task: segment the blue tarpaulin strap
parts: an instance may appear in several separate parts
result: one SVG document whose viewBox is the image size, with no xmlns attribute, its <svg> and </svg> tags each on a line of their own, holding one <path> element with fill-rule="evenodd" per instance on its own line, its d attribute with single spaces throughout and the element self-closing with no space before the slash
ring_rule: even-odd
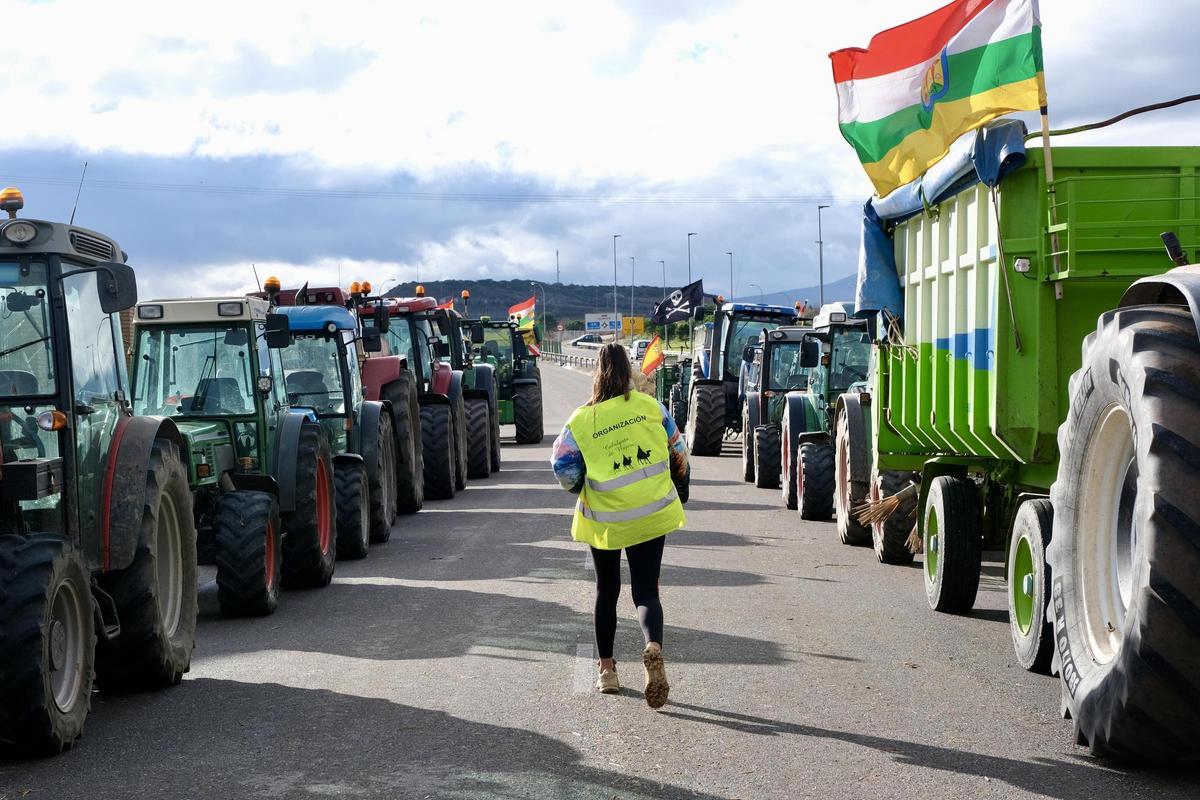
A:
<svg viewBox="0 0 1200 800">
<path fill-rule="evenodd" d="M 957 140 L 946 157 L 932 167 L 920 178 L 895 190 L 883 198 L 873 198 L 865 205 L 860 247 L 856 293 L 856 306 L 858 314 L 885 311 L 899 318 L 903 318 L 903 292 L 897 271 L 892 240 L 889 231 L 891 227 L 979 183 L 994 188 L 1008 174 L 1024 165 L 1026 158 L 1024 140 L 1027 132 L 1024 123 L 1018 120 L 1003 120 L 967 134 Z"/>
</svg>

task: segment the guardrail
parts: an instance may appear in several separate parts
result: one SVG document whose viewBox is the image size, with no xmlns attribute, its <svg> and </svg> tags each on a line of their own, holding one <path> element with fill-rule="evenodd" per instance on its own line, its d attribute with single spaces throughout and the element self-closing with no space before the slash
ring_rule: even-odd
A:
<svg viewBox="0 0 1200 800">
<path fill-rule="evenodd" d="M 543 352 L 541 357 L 546 358 L 563 366 L 577 366 L 590 368 L 594 368 L 597 359 L 594 357 L 560 353 L 547 352 Z"/>
</svg>

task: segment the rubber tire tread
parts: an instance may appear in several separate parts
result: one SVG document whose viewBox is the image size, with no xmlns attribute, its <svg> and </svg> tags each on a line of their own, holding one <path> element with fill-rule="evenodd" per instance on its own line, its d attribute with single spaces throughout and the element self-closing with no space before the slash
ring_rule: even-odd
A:
<svg viewBox="0 0 1200 800">
<path fill-rule="evenodd" d="M 194 648 L 198 603 L 197 590 L 197 555 L 192 500 L 185 468 L 176 443 L 157 438 L 152 446 L 147 466 L 145 499 L 138 542 L 132 562 L 127 568 L 102 574 L 97 582 L 115 601 L 122 632 L 115 642 L 100 641 L 97 648 L 96 679 L 105 688 L 139 689 L 177 685 L 189 669 Z M 159 612 L 157 574 L 155 566 L 155 535 L 162 496 L 172 495 L 179 518 L 182 574 L 180 620 L 174 637 L 166 637 Z"/>
<path fill-rule="evenodd" d="M 927 531 L 929 517 L 936 514 L 938 518 L 939 560 L 937 581 L 930 581 L 927 572 L 922 568 L 929 606 L 937 611 L 947 613 L 969 612 L 974 606 L 980 581 L 981 563 L 981 544 L 977 490 L 974 482 L 964 477 L 942 475 L 934 478 L 929 489 L 924 527 Z"/>
<path fill-rule="evenodd" d="M 1061 468 L 1050 493 L 1054 508 L 1053 535 L 1046 554 L 1054 579 L 1053 602 L 1059 666 L 1065 646 L 1082 680 L 1067 700 L 1078 741 L 1086 742 L 1093 754 L 1132 762 L 1162 764 L 1200 761 L 1200 618 L 1200 454 L 1200 343 L 1188 307 L 1138 306 L 1105 313 L 1083 343 L 1081 369 L 1069 380 L 1069 411 L 1058 433 Z M 1123 647 L 1105 667 L 1098 667 L 1089 655 L 1083 618 L 1071 619 L 1077 609 L 1074 540 L 1072 503 L 1085 503 L 1079 483 L 1090 431 L 1085 427 L 1096 406 L 1112 401 L 1125 405 L 1137 432 L 1140 564 L 1134 569 L 1147 580 L 1135 590 L 1125 621 Z"/>
<path fill-rule="evenodd" d="M 423 442 L 424 484 L 426 496 L 431 499 L 452 499 L 455 493 L 454 469 L 454 444 L 451 433 L 452 421 L 452 410 L 448 405 L 432 404 L 420 408 L 422 438 Z"/>
<path fill-rule="evenodd" d="M 69 749 L 81 735 L 90 707 L 95 659 L 95 636 L 89 576 L 81 556 L 57 534 L 34 534 L 28 537 L 10 535 L 0 536 L 0 650 L 4 655 L 0 665 L 0 745 L 6 754 L 30 756 L 53 755 Z M 84 647 L 80 698 L 66 715 L 58 709 L 44 676 L 47 666 L 44 657 L 48 644 L 50 607 L 57 587 L 66 579 L 74 581 L 88 607 L 83 616 L 84 638 L 93 644 Z"/>
<path fill-rule="evenodd" d="M 468 477 L 473 480 L 486 479 L 491 475 L 491 431 L 489 402 L 483 398 L 472 398 L 466 401 L 466 425 L 468 445 Z"/>
<path fill-rule="evenodd" d="M 219 608 L 223 615 L 232 617 L 263 616 L 273 613 L 277 607 L 281 579 L 280 570 L 282 551 L 282 527 L 278 502 L 274 495 L 266 492 L 241 490 L 226 493 L 216 500 L 213 518 L 217 591 Z M 275 557 L 271 575 L 267 574 L 267 536 L 273 537 Z"/>
<path fill-rule="evenodd" d="M 918 505 L 918 497 L 906 499 L 884 522 L 872 524 L 871 529 L 874 550 L 879 561 L 884 564 L 895 565 L 905 565 L 913 562 L 915 555 L 908 549 L 907 542 L 912 532 L 914 514 Z M 877 481 L 879 499 L 891 496 L 905 488 L 912 482 L 912 472 L 886 470 L 878 474 Z"/>
<path fill-rule="evenodd" d="M 834 513 L 834 447 L 826 442 L 805 442 L 800 444 L 798 470 L 803 480 L 803 491 L 798 493 L 798 505 L 801 517 L 806 520 L 828 521 Z"/>
<path fill-rule="evenodd" d="M 781 469 L 780 431 L 778 426 L 770 425 L 762 425 L 755 428 L 753 432 L 755 471 L 755 487 L 766 489 L 779 489 L 778 483 Z"/>
<path fill-rule="evenodd" d="M 1051 594 L 1052 574 L 1045 560 L 1045 550 L 1052 536 L 1053 506 L 1047 498 L 1035 498 L 1022 503 L 1015 516 L 1008 554 L 1009 577 L 1006 583 L 1011 636 L 1018 663 L 1026 670 L 1039 674 L 1049 675 L 1054 653 L 1054 637 L 1052 621 L 1048 609 Z M 1028 526 L 1033 558 L 1042 560 L 1041 597 L 1035 594 L 1030 632 L 1027 636 L 1017 627 L 1011 580 L 1012 567 L 1022 528 Z"/>
<path fill-rule="evenodd" d="M 843 544 L 851 546 L 869 546 L 873 544 L 873 535 L 870 527 L 859 522 L 853 515 L 853 510 L 867 499 L 870 486 L 866 482 L 850 480 L 849 465 L 853 459 L 851 449 L 868 446 L 866 442 L 851 441 L 848 421 L 844 407 L 837 414 L 834 433 L 835 453 L 834 471 L 835 475 L 835 512 L 839 539 Z"/>
<path fill-rule="evenodd" d="M 396 434 L 392 416 L 386 410 L 380 415 L 379 432 L 379 439 L 376 445 L 377 461 L 373 477 L 369 476 L 370 518 L 370 542 L 374 544 L 387 542 L 391 535 L 391 529 L 397 515 L 396 457 L 397 447 Z M 387 480 L 391 481 L 391 486 L 384 486 Z"/>
<path fill-rule="evenodd" d="M 489 442 L 491 457 L 491 473 L 499 472 L 502 467 L 500 419 L 498 404 L 499 385 L 494 383 L 489 400 Z"/>
<path fill-rule="evenodd" d="M 780 484 L 782 501 L 788 510 L 798 510 L 797 474 L 799 459 L 799 448 L 798 435 L 793 435 L 789 429 L 788 415 L 785 409 L 781 426 L 781 445 Z"/>
<path fill-rule="evenodd" d="M 425 496 L 423 478 L 423 443 L 420 408 L 418 402 L 415 380 L 411 372 L 403 370 L 397 379 L 381 387 L 381 398 L 391 403 L 396 439 L 396 496 L 397 513 L 401 515 L 414 514 L 421 510 Z"/>
<path fill-rule="evenodd" d="M 328 585 L 332 578 L 336 556 L 337 510 L 334 494 L 334 473 L 329 442 L 322 429 L 316 423 L 305 423 L 301 429 L 297 455 L 295 486 L 295 510 L 283 514 L 284 536 L 283 540 L 281 574 L 283 588 L 318 588 Z M 325 463 L 330 482 L 328 504 L 329 510 L 330 544 L 327 550 L 321 550 L 317 517 L 317 462 Z"/>
<path fill-rule="evenodd" d="M 369 485 L 364 464 L 358 461 L 347 461 L 335 464 L 334 481 L 335 502 L 337 511 L 336 558 L 340 560 L 361 560 L 369 554 L 370 529 Z"/>
<path fill-rule="evenodd" d="M 544 437 L 542 397 L 541 384 L 523 384 L 514 388 L 513 399 L 514 422 L 516 430 L 516 443 L 521 444 L 540 444 Z"/>
<path fill-rule="evenodd" d="M 700 384 L 693 386 L 689 403 L 687 437 L 690 454 L 696 456 L 720 456 L 725 424 L 725 405 L 724 386 L 716 384 Z"/>
<path fill-rule="evenodd" d="M 451 403 L 454 411 L 453 420 L 453 435 L 455 446 L 455 485 L 456 491 L 461 491 L 466 488 L 468 477 L 468 448 L 465 400 L 461 394 Z"/>
</svg>

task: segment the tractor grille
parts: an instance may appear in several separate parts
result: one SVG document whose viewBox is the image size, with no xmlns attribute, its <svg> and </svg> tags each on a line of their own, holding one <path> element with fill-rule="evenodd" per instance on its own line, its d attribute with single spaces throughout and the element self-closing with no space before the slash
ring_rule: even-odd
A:
<svg viewBox="0 0 1200 800">
<path fill-rule="evenodd" d="M 109 242 L 101 238 L 77 231 L 71 231 L 70 240 L 73 247 L 80 254 L 107 261 L 112 261 L 114 256 L 114 246 Z"/>
</svg>

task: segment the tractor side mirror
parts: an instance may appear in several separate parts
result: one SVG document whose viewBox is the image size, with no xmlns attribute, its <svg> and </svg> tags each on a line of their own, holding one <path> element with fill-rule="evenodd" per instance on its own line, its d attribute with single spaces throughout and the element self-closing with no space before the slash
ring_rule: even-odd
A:
<svg viewBox="0 0 1200 800">
<path fill-rule="evenodd" d="M 38 296 L 18 291 L 14 291 L 6 297 L 5 305 L 10 312 L 24 312 L 43 302 L 43 298 Z"/>
<path fill-rule="evenodd" d="M 470 330 L 470 339 L 472 344 L 483 344 L 485 341 L 485 336 L 483 324 L 472 324 Z"/>
<path fill-rule="evenodd" d="M 381 335 L 387 333 L 390 327 L 390 318 L 386 308 L 380 304 L 374 308 L 374 319 L 375 327 Z"/>
<path fill-rule="evenodd" d="M 136 276 L 133 268 L 127 265 L 114 262 L 105 262 L 97 265 L 94 269 L 100 273 L 97 282 L 98 299 L 102 311 L 107 314 L 116 313 L 132 307 L 137 303 L 137 289 Z"/>
<path fill-rule="evenodd" d="M 815 368 L 820 366 L 822 352 L 821 341 L 814 339 L 804 339 L 801 344 L 801 357 L 800 366 L 803 368 Z"/>
<path fill-rule="evenodd" d="M 375 353 L 382 351 L 382 336 L 380 330 L 374 327 L 363 328 L 361 339 L 364 352 Z"/>
<path fill-rule="evenodd" d="M 742 360 L 748 364 L 753 362 L 755 357 L 755 348 L 751 346 L 747 346 L 743 348 L 742 355 Z"/>
<path fill-rule="evenodd" d="M 266 315 L 264 335 L 265 344 L 272 349 L 279 349 L 288 347 L 291 343 L 290 322 L 288 315 L 271 313 Z"/>
</svg>

